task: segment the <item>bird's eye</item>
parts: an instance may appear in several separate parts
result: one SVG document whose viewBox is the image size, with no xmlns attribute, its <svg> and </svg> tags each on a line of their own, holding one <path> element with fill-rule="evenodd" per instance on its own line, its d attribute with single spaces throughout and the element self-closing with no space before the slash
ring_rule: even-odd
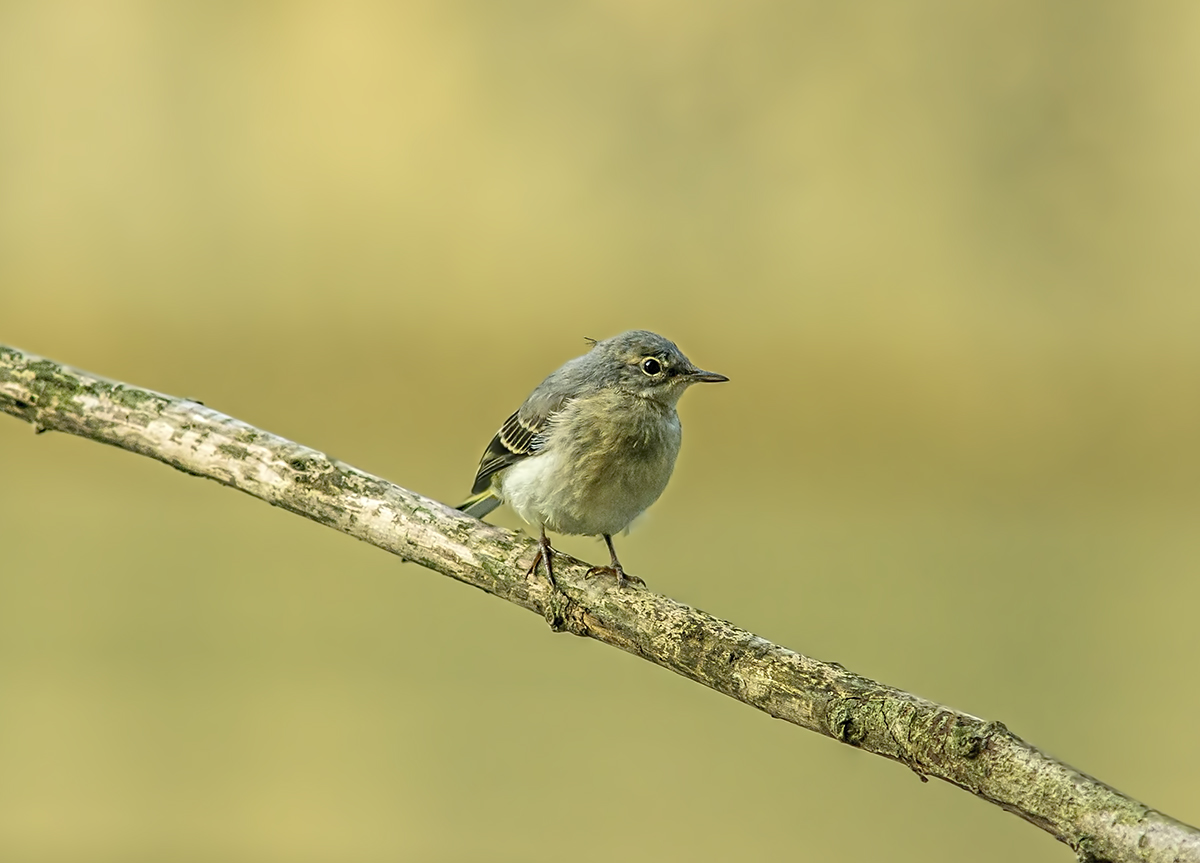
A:
<svg viewBox="0 0 1200 863">
<path fill-rule="evenodd" d="M 641 368 L 644 373 L 649 376 L 655 376 L 661 373 L 662 369 L 661 363 L 656 359 L 652 357 L 648 357 L 643 360 L 641 364 Z"/>
</svg>

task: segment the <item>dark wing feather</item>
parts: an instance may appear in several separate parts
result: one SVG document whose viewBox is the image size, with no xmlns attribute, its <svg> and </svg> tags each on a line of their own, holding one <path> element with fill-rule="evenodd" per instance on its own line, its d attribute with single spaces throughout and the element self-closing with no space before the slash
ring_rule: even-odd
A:
<svg viewBox="0 0 1200 863">
<path fill-rule="evenodd" d="M 535 437 L 546 425 L 548 415 L 544 414 L 523 418 L 519 410 L 509 417 L 495 436 L 483 454 L 472 490 L 472 494 L 478 494 L 488 489 L 495 474 L 532 454 L 535 450 Z"/>
<path fill-rule="evenodd" d="M 580 385 L 572 379 L 581 358 L 569 362 L 545 379 L 527 399 L 520 409 L 506 420 L 483 454 L 471 493 L 479 494 L 489 489 L 495 474 L 536 453 L 554 415 L 563 408 L 570 398 L 579 394 Z"/>
</svg>

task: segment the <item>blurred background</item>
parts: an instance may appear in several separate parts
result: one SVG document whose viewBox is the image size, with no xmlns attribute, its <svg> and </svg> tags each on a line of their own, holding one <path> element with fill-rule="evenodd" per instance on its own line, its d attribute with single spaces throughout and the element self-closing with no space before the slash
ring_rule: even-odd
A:
<svg viewBox="0 0 1200 863">
<path fill-rule="evenodd" d="M 1008 726 L 1055 756 L 1180 819 L 1200 823 L 1200 625 L 1200 244 L 1200 8 L 1194 3 L 738 2 L 86 3 L 42 1 L 0 5 L 0 341 L 118 380 L 194 399 L 451 504 L 464 498 L 489 437 L 542 377 L 595 339 L 636 327 L 658 330 L 731 383 L 690 392 L 681 403 L 685 442 L 672 486 L 620 546 L 623 563 L 656 589 L 798 650 Z M 6 860 L 484 861 L 740 859 L 1067 861 L 1072 853 L 1040 831 L 958 790 L 777 721 L 608 647 L 550 632 L 537 617 L 222 487 L 187 477 L 150 460 L 0 418 L 0 855 Z M 603 562 L 603 544 L 576 537 L 562 548 Z"/>
</svg>

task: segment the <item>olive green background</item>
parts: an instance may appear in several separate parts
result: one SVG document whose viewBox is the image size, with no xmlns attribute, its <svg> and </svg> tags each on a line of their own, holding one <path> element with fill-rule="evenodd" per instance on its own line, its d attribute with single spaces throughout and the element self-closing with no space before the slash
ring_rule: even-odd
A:
<svg viewBox="0 0 1200 863">
<path fill-rule="evenodd" d="M 5 3 L 0 6 L 0 341 L 112 378 L 191 398 L 451 504 L 464 497 L 489 436 L 542 376 L 598 338 L 637 326 L 662 332 L 731 383 L 691 391 L 681 404 L 686 439 L 671 488 L 619 546 L 625 565 L 655 588 L 788 646 L 1008 726 L 1051 753 L 1185 822 L 1200 823 L 1200 242 L 1200 7 L 1193 3 L 477 2 L 413 3 Z M 1072 853 L 1032 826 L 946 785 L 784 724 L 617 651 L 550 631 L 534 616 L 247 497 L 139 457 L 0 418 L 0 857 L 7 861 L 489 861 L 730 859 L 1068 861 Z M 600 562 L 604 546 L 576 537 L 564 549 Z"/>
</svg>

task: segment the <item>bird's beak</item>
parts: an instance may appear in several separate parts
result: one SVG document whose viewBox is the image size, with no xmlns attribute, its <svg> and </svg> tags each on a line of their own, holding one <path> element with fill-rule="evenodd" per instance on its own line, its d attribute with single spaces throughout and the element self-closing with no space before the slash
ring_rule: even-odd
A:
<svg viewBox="0 0 1200 863">
<path fill-rule="evenodd" d="M 689 373 L 688 377 L 691 382 L 727 382 L 729 379 L 725 376 L 714 372 L 701 370 L 696 369 Z"/>
</svg>

